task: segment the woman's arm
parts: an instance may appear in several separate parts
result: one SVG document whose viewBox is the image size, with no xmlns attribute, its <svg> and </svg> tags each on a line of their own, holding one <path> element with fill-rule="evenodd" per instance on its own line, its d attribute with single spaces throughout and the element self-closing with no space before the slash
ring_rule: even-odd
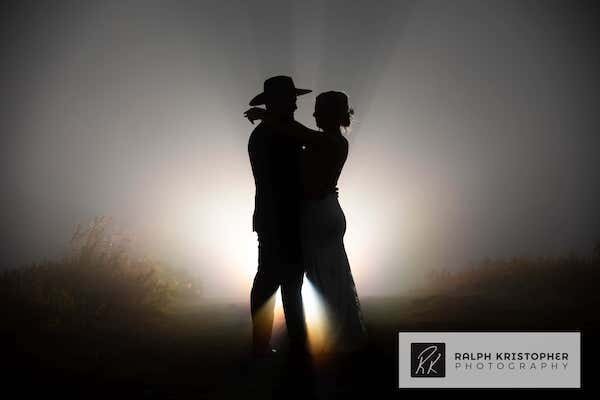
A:
<svg viewBox="0 0 600 400">
<path fill-rule="evenodd" d="M 307 144 L 316 143 L 322 140 L 323 136 L 322 132 L 311 129 L 296 121 L 282 121 L 269 114 L 265 109 L 254 107 L 245 112 L 244 116 L 249 119 L 251 123 L 258 119 L 262 120 L 265 124 L 287 135 Z"/>
<path fill-rule="evenodd" d="M 313 144 L 318 143 L 322 140 L 324 136 L 322 132 L 310 129 L 299 122 L 298 121 L 284 122 L 276 120 L 272 121 L 268 118 L 264 120 L 267 124 L 270 124 L 274 128 L 295 139 L 303 143 L 308 144 Z"/>
</svg>

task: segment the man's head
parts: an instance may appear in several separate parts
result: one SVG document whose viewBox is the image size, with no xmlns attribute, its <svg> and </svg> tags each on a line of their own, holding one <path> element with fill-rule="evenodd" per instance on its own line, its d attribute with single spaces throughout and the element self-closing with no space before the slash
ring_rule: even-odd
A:
<svg viewBox="0 0 600 400">
<path fill-rule="evenodd" d="M 250 106 L 265 105 L 269 111 L 285 118 L 293 117 L 294 112 L 297 108 L 296 102 L 297 96 L 312 92 L 312 90 L 296 88 L 291 77 L 285 76 L 274 76 L 264 81 L 264 88 L 263 92 L 253 98 L 250 102 Z"/>
<path fill-rule="evenodd" d="M 285 118 L 286 117 L 293 117 L 294 112 L 297 108 L 297 97 L 294 93 L 287 95 L 283 95 L 276 98 L 270 99 L 265 102 L 266 109 L 270 112 Z"/>
</svg>

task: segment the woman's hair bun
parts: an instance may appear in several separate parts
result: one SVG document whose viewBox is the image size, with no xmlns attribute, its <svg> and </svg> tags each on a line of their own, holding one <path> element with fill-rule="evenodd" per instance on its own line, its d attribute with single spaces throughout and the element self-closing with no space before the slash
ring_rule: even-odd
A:
<svg viewBox="0 0 600 400">
<path fill-rule="evenodd" d="M 347 111 L 342 117 L 340 121 L 340 126 L 344 127 L 345 128 L 349 127 L 351 122 L 351 117 L 352 113 L 349 111 Z"/>
</svg>

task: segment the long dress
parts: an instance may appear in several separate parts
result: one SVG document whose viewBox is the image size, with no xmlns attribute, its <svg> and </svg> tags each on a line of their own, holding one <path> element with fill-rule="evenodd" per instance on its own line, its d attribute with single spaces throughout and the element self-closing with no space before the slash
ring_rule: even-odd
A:
<svg viewBox="0 0 600 400">
<path fill-rule="evenodd" d="M 324 133 L 320 140 L 312 141 L 304 153 L 303 168 L 305 201 L 301 218 L 301 226 L 302 248 L 307 277 L 318 291 L 324 301 L 328 324 L 329 337 L 334 349 L 342 351 L 356 349 L 363 345 L 366 338 L 366 332 L 359 300 L 343 240 L 346 229 L 346 219 L 338 199 L 337 182 L 348 154 L 348 141 L 339 133 Z"/>
</svg>

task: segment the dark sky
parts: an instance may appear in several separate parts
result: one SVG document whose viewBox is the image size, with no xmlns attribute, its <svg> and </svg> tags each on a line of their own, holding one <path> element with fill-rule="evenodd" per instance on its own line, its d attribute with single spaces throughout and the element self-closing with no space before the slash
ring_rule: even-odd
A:
<svg viewBox="0 0 600 400">
<path fill-rule="evenodd" d="M 328 90 L 345 90 L 357 115 L 350 133 L 350 155 L 340 181 L 340 200 L 348 221 L 346 244 L 359 290 L 366 294 L 398 292 L 409 286 L 413 271 L 436 267 L 458 268 L 483 257 L 555 255 L 574 251 L 587 255 L 600 237 L 600 177 L 598 9 L 594 2 L 518 1 L 301 1 L 180 1 L 20 2 L 6 6 L 2 14 L 2 177 L 5 189 L 0 215 L 3 221 L 1 262 L 4 268 L 62 254 L 75 225 L 98 215 L 112 215 L 116 224 L 131 233 L 146 253 L 202 273 L 210 296 L 246 296 L 256 264 L 256 239 L 250 228 L 254 189 L 246 148 L 251 125 L 241 117 L 251 97 L 261 91 L 264 78 L 282 73 L 293 76 L 297 86 L 313 89 L 315 93 L 299 98 L 297 119 L 313 128 L 314 94 Z"/>
</svg>

